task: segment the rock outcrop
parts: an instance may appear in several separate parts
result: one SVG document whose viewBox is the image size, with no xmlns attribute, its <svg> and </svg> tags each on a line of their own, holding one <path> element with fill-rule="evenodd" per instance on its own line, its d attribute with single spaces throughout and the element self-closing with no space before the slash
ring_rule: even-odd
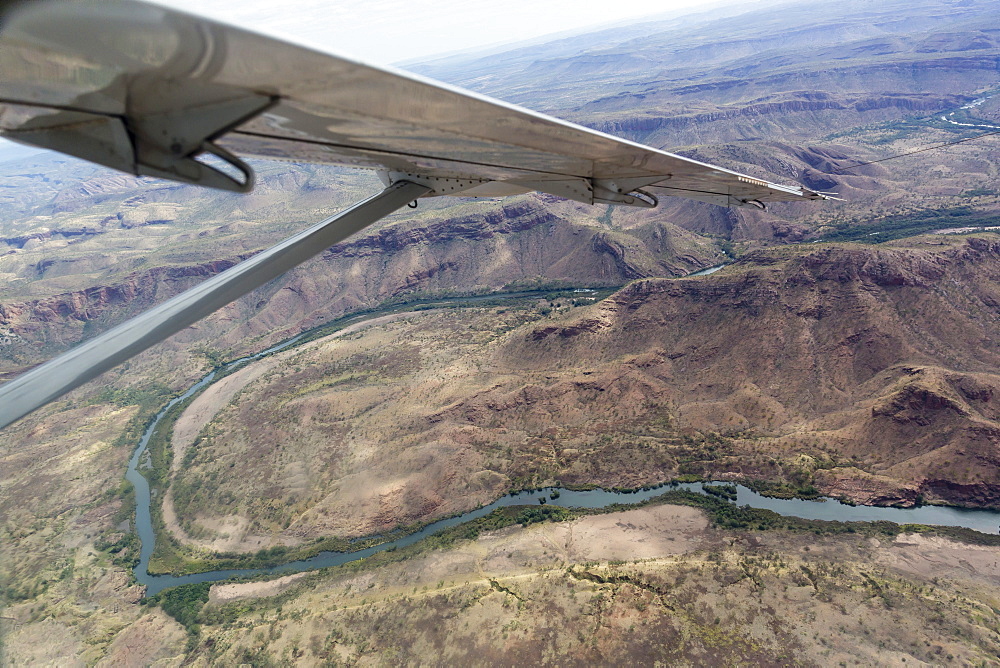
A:
<svg viewBox="0 0 1000 668">
<path fill-rule="evenodd" d="M 933 242 L 874 247 L 830 247 L 750 253 L 726 271 L 696 280 L 637 280 L 587 314 L 561 323 L 538 326 L 508 343 L 502 358 L 523 368 L 547 369 L 558 360 L 576 360 L 577 368 L 593 370 L 577 392 L 592 392 L 599 378 L 603 384 L 594 397 L 629 394 L 624 387 L 646 384 L 643 401 L 667 410 L 682 431 L 748 433 L 784 446 L 809 443 L 811 456 L 829 450 L 836 460 L 863 463 L 867 483 L 843 472 L 822 478 L 831 493 L 842 482 L 840 493 L 859 502 L 910 504 L 918 498 L 970 505 L 995 505 L 1000 485 L 1000 373 L 1000 241 L 989 235 L 936 246 Z M 503 401 L 490 395 L 470 400 L 470 406 L 504 405 L 519 394 L 506 388 Z M 542 388 L 549 404 L 567 402 L 565 382 Z M 653 409 L 618 404 L 618 412 L 636 411 L 652 421 Z M 724 473 L 726 464 L 715 461 L 702 470 Z M 478 412 L 455 407 L 456 415 L 473 416 Z M 520 411 L 530 415 L 532 406 L 522 401 Z"/>
<path fill-rule="evenodd" d="M 619 285 L 637 277 L 685 274 L 718 261 L 722 254 L 711 244 L 695 240 L 694 235 L 662 222 L 650 222 L 628 231 L 605 231 L 575 223 L 526 199 L 481 214 L 433 219 L 423 224 L 391 225 L 335 246 L 318 257 L 205 320 L 184 341 L 190 342 L 192 336 L 211 339 L 214 346 L 233 346 L 240 350 L 254 349 L 358 308 L 371 306 L 406 293 L 497 288 L 516 281 L 566 282 L 578 285 Z M 190 265 L 166 266 L 130 273 L 119 281 L 33 300 L 0 303 L 0 326 L 18 336 L 19 344 L 0 347 L 0 372 L 15 372 L 127 318 L 235 264 L 249 255 Z M 164 207 L 148 207 L 128 220 L 155 222 L 158 215 L 166 215 Z M 38 275 L 52 274 L 59 261 L 55 256 L 34 265 Z"/>
</svg>

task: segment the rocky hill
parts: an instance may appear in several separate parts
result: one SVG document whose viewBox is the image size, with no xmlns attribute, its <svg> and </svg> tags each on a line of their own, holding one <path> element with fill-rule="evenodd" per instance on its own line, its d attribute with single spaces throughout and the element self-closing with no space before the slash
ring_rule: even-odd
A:
<svg viewBox="0 0 1000 668">
<path fill-rule="evenodd" d="M 734 452 L 685 466 L 698 472 L 760 474 L 737 453 L 778 455 L 790 447 L 817 460 L 853 461 L 871 473 L 890 476 L 905 488 L 881 498 L 881 502 L 913 502 L 918 494 L 953 503 L 994 506 L 999 502 L 1000 406 L 1000 344 L 996 336 L 1000 319 L 1000 245 L 994 237 L 879 247 L 814 248 L 795 252 L 766 251 L 747 255 L 724 272 L 703 279 L 638 281 L 593 310 L 567 323 L 538 328 L 511 342 L 504 354 L 510 365 L 551 371 L 555 359 L 576 359 L 587 375 L 537 389 L 547 399 L 539 404 L 516 402 L 512 412 L 539 423 L 539 411 L 559 415 L 559 405 L 591 396 L 607 411 L 623 411 L 621 397 L 633 396 L 638 404 L 626 420 L 654 421 L 660 406 L 667 406 L 677 429 L 731 434 Z M 817 475 L 827 488 L 869 503 L 874 497 L 851 493 L 837 468 Z M 453 409 L 485 420 L 491 396 L 476 398 Z"/>
<path fill-rule="evenodd" d="M 366 535 L 388 530 L 398 521 L 421 522 L 475 508 L 515 488 L 562 483 L 631 488 L 689 474 L 810 488 L 858 502 L 911 505 L 921 500 L 990 508 L 1000 504 L 1000 303 L 1000 240 L 988 235 L 961 239 L 936 239 L 875 247 L 827 246 L 756 252 L 712 276 L 683 279 L 641 279 L 593 307 L 552 306 L 549 315 L 507 309 L 409 316 L 344 338 L 323 339 L 300 352 L 290 351 L 234 376 L 223 394 L 206 398 L 186 411 L 174 436 L 175 464 L 183 457 L 168 503 L 176 499 L 177 532 L 202 548 L 244 549 L 326 535 Z"/>
</svg>

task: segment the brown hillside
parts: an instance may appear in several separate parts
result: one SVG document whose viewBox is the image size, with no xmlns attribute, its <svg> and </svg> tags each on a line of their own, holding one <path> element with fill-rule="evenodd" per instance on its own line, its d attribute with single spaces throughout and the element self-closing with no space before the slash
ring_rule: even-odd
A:
<svg viewBox="0 0 1000 668">
<path fill-rule="evenodd" d="M 175 480 L 166 501 L 173 531 L 186 542 L 214 549 L 254 549 L 278 542 L 295 543 L 319 535 L 366 535 L 467 510 L 514 489 L 558 482 L 635 487 L 685 474 L 806 485 L 862 502 L 912 504 L 920 498 L 977 506 L 1000 506 L 1000 336 L 1000 238 L 924 238 L 891 246 L 808 246 L 756 252 L 715 275 L 685 279 L 642 279 L 591 307 L 572 308 L 566 299 L 546 309 L 481 309 L 420 313 L 278 354 L 232 376 L 230 389 L 199 399 L 181 418 L 174 436 Z"/>
<path fill-rule="evenodd" d="M 623 396 L 623 387 L 645 386 L 641 399 L 668 406 L 679 429 L 750 434 L 778 449 L 807 445 L 812 456 L 824 450 L 835 458 L 856 458 L 873 472 L 885 473 L 931 497 L 979 505 L 1000 503 L 997 468 L 1000 457 L 1000 375 L 995 373 L 1000 359 L 1000 244 L 994 236 L 949 242 L 929 241 L 904 247 L 828 247 L 752 253 L 722 273 L 703 279 L 638 281 L 583 316 L 557 325 L 537 327 L 510 342 L 501 354 L 504 364 L 543 370 L 560 360 L 573 359 L 604 390 Z M 728 462 L 704 461 L 704 471 L 732 472 Z"/>
<path fill-rule="evenodd" d="M 657 275 L 683 275 L 721 261 L 723 256 L 712 242 L 675 226 L 662 217 L 649 217 L 628 230 L 603 227 L 591 220 L 578 220 L 572 207 L 543 205 L 531 197 L 507 204 L 497 204 L 480 213 L 387 225 L 338 245 L 308 263 L 215 314 L 177 337 L 179 343 L 209 339 L 213 345 L 251 351 L 359 308 L 370 307 L 407 293 L 497 289 L 511 282 L 538 280 L 590 285 L 620 285 L 634 278 Z M 26 365 L 38 362 L 224 270 L 253 253 L 241 253 L 228 259 L 188 265 L 145 268 L 93 287 L 26 300 L 0 302 L 0 329 L 13 337 L 0 350 L 0 375 L 16 376 Z"/>
</svg>

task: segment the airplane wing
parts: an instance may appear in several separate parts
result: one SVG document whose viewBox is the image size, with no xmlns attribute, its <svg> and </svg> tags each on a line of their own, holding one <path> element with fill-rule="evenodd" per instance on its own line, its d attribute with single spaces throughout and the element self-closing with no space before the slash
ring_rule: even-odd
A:
<svg viewBox="0 0 1000 668">
<path fill-rule="evenodd" d="M 625 140 L 400 71 L 368 65 L 165 8 L 129 0 L 0 1 L 0 132 L 9 139 L 61 151 L 127 172 L 240 191 L 253 187 L 253 171 L 238 155 L 379 169 L 386 184 L 404 178 L 431 187 L 429 195 L 497 196 L 537 190 L 586 203 L 605 202 L 653 207 L 656 196 L 636 191 L 656 184 L 658 195 L 677 195 L 728 206 L 760 206 L 767 202 L 824 199 L 824 195 L 796 185 L 778 185 Z"/>
<path fill-rule="evenodd" d="M 539 191 L 583 202 L 655 207 L 658 195 L 676 195 L 727 206 L 764 206 L 765 202 L 826 199 L 826 195 L 795 185 L 778 185 L 628 141 L 389 68 L 375 67 L 157 6 L 131 0 L 0 0 L 0 134 L 23 143 L 56 150 L 122 171 L 241 192 L 253 188 L 253 170 L 240 155 L 378 169 L 386 190 L 0 386 L 0 428 L 142 351 L 418 197 L 447 195 L 492 196 Z"/>
</svg>

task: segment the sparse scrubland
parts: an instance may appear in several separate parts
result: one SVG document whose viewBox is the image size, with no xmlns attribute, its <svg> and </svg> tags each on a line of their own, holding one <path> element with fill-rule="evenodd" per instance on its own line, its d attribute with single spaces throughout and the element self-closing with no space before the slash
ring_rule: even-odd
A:
<svg viewBox="0 0 1000 668">
<path fill-rule="evenodd" d="M 1000 645 L 996 611 L 998 589 L 997 548 L 971 546 L 919 534 L 878 533 L 819 535 L 813 531 L 740 532 L 712 529 L 697 509 L 663 505 L 549 524 L 515 525 L 395 561 L 388 559 L 260 583 L 199 585 L 160 595 L 189 626 L 188 657 L 196 662 L 270 665 L 283 663 L 447 662 L 464 665 L 606 663 L 736 664 L 750 660 L 774 665 L 901 664 L 905 661 L 963 665 L 992 662 Z"/>
<path fill-rule="evenodd" d="M 686 476 L 747 480 L 775 495 L 827 493 L 857 502 L 908 505 L 924 501 L 995 508 L 998 496 L 998 341 L 990 337 L 998 315 L 989 315 L 1000 275 L 1000 243 L 988 236 L 914 241 L 886 247 L 804 248 L 757 252 L 707 278 L 638 281 L 594 306 L 575 307 L 563 299 L 505 308 L 465 308 L 417 312 L 282 352 L 240 370 L 181 412 L 172 436 L 174 480 L 165 498 L 171 529 L 182 542 L 204 549 L 248 551 L 328 536 L 365 536 L 470 510 L 515 489 L 561 484 L 632 488 Z"/>
<path fill-rule="evenodd" d="M 940 119 L 1000 124 L 998 9 L 987 1 L 847 2 L 730 15 L 724 12 L 564 39 L 485 58 L 448 59 L 418 66 L 421 72 L 634 139 L 768 179 L 837 192 L 845 201 L 732 211 L 674 199 L 651 211 L 584 206 L 537 194 L 489 202 L 436 199 L 390 218 L 0 433 L 0 665 L 558 664 L 995 665 L 1000 654 L 1000 546 L 983 534 L 890 525 L 845 526 L 784 520 L 729 505 L 725 485 L 706 498 L 592 514 L 543 506 L 511 508 L 411 546 L 327 571 L 169 590 L 148 601 L 129 573 L 138 556 L 131 491 L 121 478 L 139 435 L 156 410 L 218 364 L 310 330 L 309 342 L 241 367 L 179 409 L 155 440 L 148 464 L 160 537 L 154 569 L 195 570 L 296 556 L 468 510 L 513 490 L 545 485 L 634 487 L 676 479 L 726 478 L 780 496 L 830 495 L 868 504 L 943 503 L 1000 509 L 1000 235 L 924 233 L 1000 225 L 1000 180 L 993 137 L 860 167 L 850 167 L 978 133 Z M 257 162 L 261 183 L 251 196 L 224 195 L 114 174 L 44 155 L 0 165 L 0 362 L 0 378 L 7 378 L 226 268 L 378 187 L 373 176 L 326 168 Z M 394 312 L 333 335 L 315 328 L 347 314 L 384 309 L 408 300 L 525 288 L 552 290 L 532 300 Z M 704 278 L 678 278 L 723 262 L 727 268 Z M 608 293 L 561 293 L 567 287 L 605 287 Z"/>
</svg>

